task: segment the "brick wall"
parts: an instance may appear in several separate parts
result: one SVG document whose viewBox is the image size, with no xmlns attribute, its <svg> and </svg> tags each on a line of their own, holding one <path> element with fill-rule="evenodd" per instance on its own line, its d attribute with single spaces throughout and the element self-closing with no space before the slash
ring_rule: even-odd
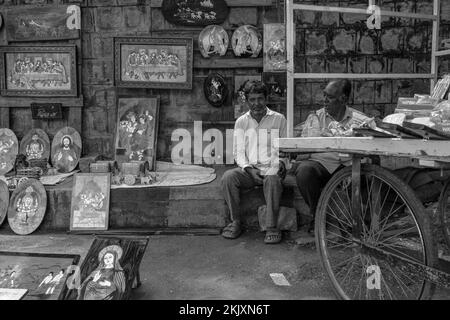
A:
<svg viewBox="0 0 450 320">
<path fill-rule="evenodd" d="M 81 86 L 84 99 L 82 135 L 84 154 L 99 152 L 108 156 L 113 156 L 114 137 L 116 128 L 117 98 L 121 96 L 136 96 L 159 95 L 161 99 L 158 145 L 158 159 L 169 160 L 172 144 L 170 140 L 172 131 L 177 128 L 185 128 L 193 132 L 193 121 L 198 120 L 217 122 L 204 126 L 204 130 L 213 126 L 223 130 L 231 127 L 234 117 L 231 95 L 223 108 L 215 108 L 209 105 L 203 96 L 203 81 L 210 72 L 219 72 L 226 78 L 230 88 L 234 87 L 234 76 L 238 74 L 262 73 L 262 65 L 254 68 L 229 66 L 225 69 L 207 69 L 201 66 L 205 60 L 198 51 L 197 38 L 202 28 L 175 26 L 164 20 L 160 8 L 151 7 L 151 0 L 0 0 L 0 6 L 11 5 L 77 3 L 82 7 L 82 67 Z M 330 13 L 296 12 L 296 32 L 295 63 L 297 72 L 345 72 L 354 73 L 401 72 L 410 73 L 430 71 L 430 46 L 431 24 L 426 22 L 395 18 L 383 18 L 382 31 L 368 31 L 365 22 L 366 16 Z M 193 91 L 182 90 L 127 89 L 114 87 L 113 38 L 118 36 L 174 37 L 179 36 L 193 37 L 194 41 L 194 62 L 198 63 L 193 73 Z M 370 114 L 382 116 L 389 113 L 394 109 L 398 96 L 410 96 L 414 93 L 427 93 L 429 89 L 429 80 L 391 80 L 387 81 L 354 81 L 352 101 L 357 108 Z M 283 19 L 283 7 L 276 4 L 282 2 L 274 0 L 272 7 L 232 7 L 227 20 L 223 25 L 231 37 L 233 31 L 242 24 L 255 24 L 262 31 L 263 24 L 277 22 Z M 295 89 L 295 124 L 304 120 L 309 111 L 320 107 L 325 81 L 297 81 Z M 432 0 L 415 0 L 405 1 L 384 0 L 376 2 L 384 9 L 408 10 L 414 12 L 431 13 Z M 12 126 L 20 139 L 31 126 L 31 113 L 25 109 L 13 109 L 11 113 Z M 326 5 L 340 5 L 367 8 L 367 0 L 352 1 L 311 0 L 300 3 Z M 442 35 L 450 39 L 450 1 L 444 0 L 442 6 Z M 442 59 L 440 72 L 448 72 L 450 68 L 450 59 Z M 237 62 L 242 58 L 234 57 L 230 47 L 225 57 Z M 58 130 L 58 123 L 47 125 L 52 132 Z M 0 32 L 4 34 L 4 27 Z"/>
</svg>

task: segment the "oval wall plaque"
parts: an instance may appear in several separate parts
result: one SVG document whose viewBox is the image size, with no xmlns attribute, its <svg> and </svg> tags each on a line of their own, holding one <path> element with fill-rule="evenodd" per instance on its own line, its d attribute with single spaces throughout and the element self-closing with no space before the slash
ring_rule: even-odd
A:
<svg viewBox="0 0 450 320">
<path fill-rule="evenodd" d="M 19 185 L 14 191 L 9 204 L 8 213 L 8 221 L 11 228 L 16 234 L 23 235 L 27 235 L 33 233 L 39 226 L 43 220 L 45 214 L 47 203 L 47 197 L 45 189 L 42 183 L 35 179 L 29 179 Z"/>
<path fill-rule="evenodd" d="M 212 73 L 205 79 L 204 86 L 204 93 L 207 100 L 212 106 L 217 107 L 221 107 L 225 101 L 227 97 L 228 93 L 228 88 L 225 79 L 220 75 L 216 73 Z"/>
<path fill-rule="evenodd" d="M 200 33 L 198 43 L 200 51 L 203 57 L 207 58 L 214 54 L 222 56 L 226 54 L 229 43 L 229 38 L 227 33 L 223 27 L 216 25 L 212 25 L 204 28 Z"/>
<path fill-rule="evenodd" d="M 192 26 L 201 26 L 215 24 L 222 24 L 227 18 L 229 11 L 227 3 L 223 0 L 164 0 L 162 4 L 162 12 L 165 19 L 174 24 Z"/>
<path fill-rule="evenodd" d="M 9 190 L 7 184 L 2 180 L 0 180 L 0 227 L 4 221 L 7 214 L 9 203 Z"/>
<path fill-rule="evenodd" d="M 263 45 L 262 36 L 258 29 L 254 26 L 250 25 L 244 25 L 236 29 L 232 37 L 232 47 L 235 55 L 243 57 L 250 57 L 254 58 L 258 57 Z"/>
<path fill-rule="evenodd" d="M 61 173 L 65 173 L 70 172 L 75 169 L 79 161 L 81 155 L 82 145 L 80 134 L 73 128 L 69 127 L 65 127 L 57 132 L 52 142 L 51 153 L 52 165 Z"/>
<path fill-rule="evenodd" d="M 40 129 L 32 129 L 27 133 L 21 141 L 20 146 L 20 153 L 25 155 L 27 157 L 27 161 L 32 160 L 48 160 L 50 156 L 50 141 L 48 136 L 44 130 Z"/>
<path fill-rule="evenodd" d="M 13 131 L 7 128 L 0 128 L 0 175 L 4 175 L 10 171 L 14 166 L 15 160 L 19 150 L 19 146 L 17 138 Z"/>
</svg>

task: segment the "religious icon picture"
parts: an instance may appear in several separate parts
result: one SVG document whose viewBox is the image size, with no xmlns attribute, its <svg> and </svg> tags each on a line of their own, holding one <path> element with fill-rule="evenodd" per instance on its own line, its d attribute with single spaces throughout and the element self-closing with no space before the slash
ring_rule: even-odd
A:
<svg viewBox="0 0 450 320">
<path fill-rule="evenodd" d="M 33 233 L 40 225 L 43 221 L 47 205 L 47 195 L 44 186 L 39 180 L 33 179 L 29 179 L 19 184 L 19 185 L 14 191 L 9 202 L 8 215 L 8 221 L 11 228 L 16 234 L 23 235 L 27 235 Z"/>
<path fill-rule="evenodd" d="M 51 254 L 15 252 L 0 252 L 0 288 L 11 290 L 24 290 L 26 293 L 22 300 L 62 300 L 67 292 L 69 279 L 73 274 L 80 259 L 80 255 L 60 254 Z"/>
<path fill-rule="evenodd" d="M 118 163 L 137 161 L 149 161 L 150 166 L 149 170 L 154 170 L 155 167 L 159 111 L 159 98 L 155 97 L 135 98 L 128 98 L 122 97 L 118 99 L 118 119 L 115 150 L 115 159 Z"/>
<path fill-rule="evenodd" d="M 0 227 L 6 218 L 9 204 L 9 190 L 6 182 L 2 180 L 0 180 Z"/>
<path fill-rule="evenodd" d="M 82 147 L 81 138 L 78 132 L 74 129 L 70 127 L 65 127 L 58 131 L 54 137 L 52 143 L 51 153 L 52 165 L 61 173 L 65 173 L 73 171 L 76 167 L 79 161 L 81 155 L 81 151 Z"/>
<path fill-rule="evenodd" d="M 21 141 L 19 151 L 20 149 L 20 154 L 24 154 L 27 161 L 34 160 L 48 160 L 50 156 L 50 141 L 48 135 L 41 129 L 32 129 L 27 133 Z"/>
<path fill-rule="evenodd" d="M 234 79 L 234 89 L 235 89 L 234 93 L 235 119 L 239 118 L 242 115 L 246 113 L 249 109 L 245 93 L 252 81 L 261 81 L 262 77 L 259 73 L 259 75 L 236 75 Z"/>
<path fill-rule="evenodd" d="M 263 45 L 263 39 L 261 34 L 258 29 L 254 26 L 250 25 L 243 25 L 234 31 L 231 42 L 234 53 L 236 56 L 245 57 L 249 57 L 254 58 L 258 57 Z"/>
<path fill-rule="evenodd" d="M 85 230 L 108 230 L 109 214 L 110 186 L 111 173 L 78 173 L 80 174 L 75 174 L 72 192 L 70 231 Z"/>
<path fill-rule="evenodd" d="M 0 176 L 4 175 L 13 169 L 16 158 L 19 150 L 19 146 L 17 138 L 13 131 L 7 128 L 0 128 Z"/>
<path fill-rule="evenodd" d="M 229 10 L 228 6 L 225 0 L 163 0 L 161 8 L 164 18 L 171 23 L 179 25 L 194 26 L 221 24 L 226 20 Z"/>
<path fill-rule="evenodd" d="M 208 58 L 214 55 L 224 56 L 227 51 L 229 43 L 229 38 L 227 33 L 223 27 L 218 25 L 209 25 L 203 29 L 199 35 L 198 43 L 199 47 L 201 53 L 204 58 Z"/>
<path fill-rule="evenodd" d="M 139 267 L 148 243 L 148 238 L 138 237 L 96 237 L 87 254 L 80 268 L 80 274 L 81 284 L 78 290 L 74 289 L 67 294 L 69 300 L 124 300 L 129 299 L 133 288 L 140 285 Z"/>
<path fill-rule="evenodd" d="M 204 82 L 204 93 L 207 100 L 212 106 L 217 107 L 221 107 L 227 99 L 228 93 L 228 88 L 225 79 L 219 74 L 213 73 L 206 78 Z"/>
<path fill-rule="evenodd" d="M 264 62 L 263 66 L 264 72 L 269 72 L 286 71 L 286 36 L 285 25 L 280 23 L 275 23 L 271 24 L 264 24 L 264 43 L 263 58 Z"/>
</svg>

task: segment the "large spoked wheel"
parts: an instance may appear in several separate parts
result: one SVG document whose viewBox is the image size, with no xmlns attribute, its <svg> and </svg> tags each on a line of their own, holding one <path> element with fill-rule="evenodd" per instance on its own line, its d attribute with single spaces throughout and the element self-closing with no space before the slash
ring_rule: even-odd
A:
<svg viewBox="0 0 450 320">
<path fill-rule="evenodd" d="M 447 246 L 450 250 L 450 179 L 445 184 L 440 196 L 438 211 L 439 209 L 439 216 L 442 228 L 442 232 Z"/>
<path fill-rule="evenodd" d="M 398 300 L 426 299 L 431 297 L 434 290 L 434 285 L 412 270 L 407 261 L 413 261 L 429 266 L 434 266 L 437 260 L 437 251 L 432 240 L 430 221 L 424 213 L 424 207 L 407 184 L 385 169 L 372 165 L 361 165 L 361 173 L 360 204 L 361 208 L 359 217 L 360 232 L 355 232 L 357 223 L 353 223 L 352 212 L 352 168 L 348 167 L 336 173 L 324 188 L 317 208 L 315 229 L 316 243 L 324 267 L 339 298 L 343 299 Z M 389 263 L 378 255 L 364 249 L 368 247 L 380 249 L 396 257 L 405 258 L 399 263 Z"/>
</svg>

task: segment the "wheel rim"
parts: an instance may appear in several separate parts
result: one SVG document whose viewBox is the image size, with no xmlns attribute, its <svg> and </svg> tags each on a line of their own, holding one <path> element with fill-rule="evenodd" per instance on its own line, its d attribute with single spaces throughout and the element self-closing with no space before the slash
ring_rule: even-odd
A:
<svg viewBox="0 0 450 320">
<path fill-rule="evenodd" d="M 361 178 L 361 214 L 360 219 L 362 227 L 360 235 L 356 238 L 352 235 L 353 231 L 351 196 L 351 170 L 333 183 L 323 195 L 319 205 L 318 212 L 325 210 L 324 218 L 319 220 L 317 234 L 325 268 L 339 296 L 345 299 L 417 299 L 421 297 L 426 282 L 418 275 L 410 271 L 407 264 L 392 265 L 365 253 L 361 248 L 366 245 L 382 249 L 392 254 L 421 263 L 426 264 L 426 255 L 423 234 L 414 212 L 414 208 L 398 188 L 388 180 L 370 171 L 363 171 Z"/>
</svg>

